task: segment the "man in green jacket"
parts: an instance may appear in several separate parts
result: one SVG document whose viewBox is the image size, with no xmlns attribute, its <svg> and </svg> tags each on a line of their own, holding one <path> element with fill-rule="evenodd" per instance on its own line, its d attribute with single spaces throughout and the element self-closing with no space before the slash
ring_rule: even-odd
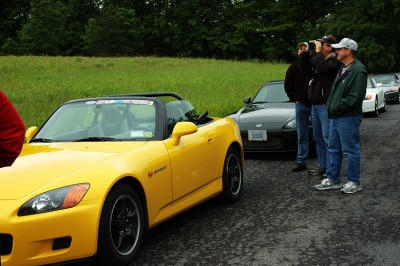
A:
<svg viewBox="0 0 400 266">
<path fill-rule="evenodd" d="M 362 190 L 362 186 L 360 180 L 360 147 L 359 143 L 360 127 L 362 119 L 362 103 L 366 93 L 367 75 L 366 67 L 355 57 L 357 49 L 357 43 L 353 40 L 348 38 L 344 38 L 337 44 L 332 44 L 332 47 L 336 49 L 337 58 L 344 65 L 340 68 L 332 87 L 330 95 L 327 102 L 328 117 L 330 118 L 330 126 L 328 150 L 328 156 L 329 162 L 327 168 L 327 177 L 314 187 L 319 190 L 341 189 L 342 193 L 354 193 Z M 348 182 L 342 187 L 340 176 L 343 154 L 347 155 L 347 170 Z"/>
</svg>

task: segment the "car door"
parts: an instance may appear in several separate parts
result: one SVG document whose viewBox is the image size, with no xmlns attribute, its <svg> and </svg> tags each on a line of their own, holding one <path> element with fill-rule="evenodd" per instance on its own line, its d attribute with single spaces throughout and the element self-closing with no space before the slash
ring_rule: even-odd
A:
<svg viewBox="0 0 400 266">
<path fill-rule="evenodd" d="M 173 144 L 172 138 L 165 140 L 165 144 L 170 156 L 171 163 L 173 196 L 173 200 L 177 200 L 193 193 L 203 188 L 208 184 L 217 178 L 217 172 L 213 163 L 217 161 L 215 150 L 218 146 L 215 140 L 215 129 L 212 123 L 198 128 L 197 132 L 181 137 L 177 146 Z"/>
<path fill-rule="evenodd" d="M 370 79 L 371 82 L 373 87 L 375 88 L 378 99 L 378 109 L 380 109 L 384 107 L 384 100 L 385 102 L 384 95 L 384 91 L 382 87 L 381 86 L 377 86 L 376 82 L 372 79 Z"/>
</svg>

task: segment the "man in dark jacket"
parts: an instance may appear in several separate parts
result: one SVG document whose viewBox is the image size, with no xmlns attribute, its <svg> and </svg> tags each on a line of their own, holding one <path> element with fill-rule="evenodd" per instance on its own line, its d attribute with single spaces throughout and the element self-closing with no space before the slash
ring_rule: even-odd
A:
<svg viewBox="0 0 400 266">
<path fill-rule="evenodd" d="M 11 166 L 21 151 L 24 140 L 25 128 L 22 120 L 17 112 L 11 103 L 4 94 L 0 90 L 0 167 Z"/>
<path fill-rule="evenodd" d="M 331 45 L 337 43 L 336 38 L 331 35 L 326 35 L 319 39 L 314 41 L 316 49 L 316 54 L 311 61 L 313 70 L 312 71 L 312 80 L 310 83 L 310 102 L 312 105 L 311 111 L 313 134 L 313 139 L 316 144 L 316 149 L 319 168 L 315 173 L 321 176 L 326 175 L 326 157 L 328 148 L 329 132 L 329 122 L 326 104 L 334 80 L 341 65 L 341 62 L 337 60 L 334 50 Z"/>
<path fill-rule="evenodd" d="M 322 180 L 321 183 L 315 186 L 317 190 L 340 189 L 344 193 L 354 193 L 362 190 L 360 179 L 360 147 L 359 143 L 360 127 L 362 119 L 362 103 L 366 93 L 367 76 L 367 72 L 366 68 L 355 56 L 358 47 L 356 42 L 352 39 L 344 38 L 337 44 L 332 45 L 336 50 L 337 58 L 343 63 L 334 82 L 327 104 L 328 115 L 331 120 L 329 137 L 327 178 Z M 342 188 L 340 176 L 343 154 L 347 155 L 347 171 L 348 181 Z"/>
<path fill-rule="evenodd" d="M 298 45 L 298 60 L 290 65 L 286 73 L 284 85 L 285 90 L 291 102 L 296 103 L 296 127 L 298 140 L 297 141 L 298 146 L 297 157 L 297 165 L 292 170 L 293 172 L 302 171 L 307 169 L 306 165 L 307 161 L 309 144 L 308 140 L 309 130 L 309 120 L 311 108 L 309 103 L 307 91 L 310 76 L 309 55 L 308 43 L 303 42 Z"/>
</svg>

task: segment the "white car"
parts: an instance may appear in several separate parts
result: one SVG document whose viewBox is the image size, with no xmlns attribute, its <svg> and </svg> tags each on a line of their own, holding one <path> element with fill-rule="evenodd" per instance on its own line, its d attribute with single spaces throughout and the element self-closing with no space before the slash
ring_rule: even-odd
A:
<svg viewBox="0 0 400 266">
<path fill-rule="evenodd" d="M 363 113 L 371 113 L 375 115 L 377 117 L 379 113 L 379 109 L 380 110 L 385 113 L 386 109 L 386 102 L 383 89 L 380 87 L 378 87 L 374 79 L 370 78 L 368 78 L 367 83 L 366 94 L 363 103 L 362 107 Z"/>
</svg>

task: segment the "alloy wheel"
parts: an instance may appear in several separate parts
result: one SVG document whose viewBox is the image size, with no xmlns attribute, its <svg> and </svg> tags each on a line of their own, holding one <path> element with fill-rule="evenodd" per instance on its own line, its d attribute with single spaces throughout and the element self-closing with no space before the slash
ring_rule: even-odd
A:
<svg viewBox="0 0 400 266">
<path fill-rule="evenodd" d="M 111 235 L 112 243 L 116 251 L 122 256 L 127 255 L 133 251 L 137 244 L 139 238 L 139 234 L 141 227 L 140 218 L 138 214 L 139 210 L 137 205 L 135 201 L 131 196 L 127 195 L 120 195 L 115 202 L 112 208 L 110 219 L 110 231 Z"/>
<path fill-rule="evenodd" d="M 241 189 L 242 183 L 242 178 L 241 163 L 238 157 L 233 153 L 231 153 L 228 158 L 227 163 L 227 173 L 228 179 L 227 179 L 230 190 L 233 195 L 235 195 L 239 194 Z"/>
</svg>

